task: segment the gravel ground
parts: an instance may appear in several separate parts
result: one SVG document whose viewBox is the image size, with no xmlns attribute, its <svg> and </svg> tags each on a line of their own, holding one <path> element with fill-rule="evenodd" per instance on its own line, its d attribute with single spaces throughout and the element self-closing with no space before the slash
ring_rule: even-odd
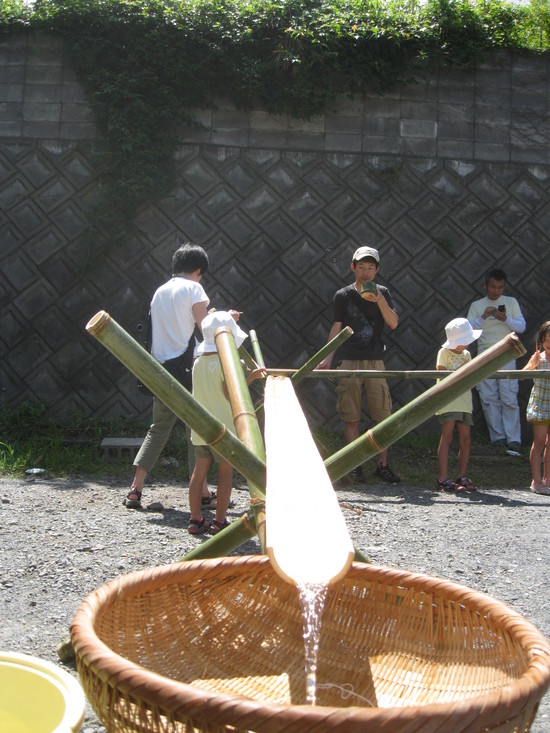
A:
<svg viewBox="0 0 550 733">
<path fill-rule="evenodd" d="M 68 635 L 70 621 L 83 598 L 101 584 L 121 574 L 177 560 L 202 540 L 190 536 L 186 530 L 188 517 L 187 486 L 152 482 L 145 487 L 144 502 L 162 502 L 163 511 L 131 511 L 121 505 L 126 488 L 119 480 L 101 482 L 83 479 L 52 479 L 46 478 L 0 479 L 0 545 L 3 551 L 0 572 L 0 645 L 2 649 L 32 654 L 59 664 L 76 676 L 75 666 L 60 664 L 55 646 Z M 438 493 L 434 490 L 377 484 L 369 482 L 368 486 L 346 486 L 338 490 L 339 498 L 363 513 L 343 509 L 354 544 L 374 562 L 451 579 L 503 601 L 525 616 L 550 639 L 550 604 L 548 590 L 550 546 L 546 536 L 550 498 L 533 494 L 526 488 L 482 490 L 468 498 Z M 550 733 L 550 692 L 542 702 L 531 733 Z M 238 516 L 247 508 L 248 492 L 244 485 L 233 490 L 235 506 L 229 513 Z M 89 708 L 82 729 L 83 733 L 97 733 L 106 731 Z M 297 506 L 292 531 L 307 531 L 307 507 Z M 258 553 L 258 543 L 253 539 L 238 551 L 247 554 Z"/>
</svg>

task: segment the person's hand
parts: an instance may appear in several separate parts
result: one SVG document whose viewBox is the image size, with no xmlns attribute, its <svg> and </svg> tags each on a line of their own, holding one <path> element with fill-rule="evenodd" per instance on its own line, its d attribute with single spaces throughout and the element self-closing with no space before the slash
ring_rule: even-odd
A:
<svg viewBox="0 0 550 733">
<path fill-rule="evenodd" d="M 377 284 L 376 289 L 376 293 L 368 292 L 361 293 L 361 297 L 365 300 L 372 302 L 376 302 L 379 300 L 381 293 Z"/>
<path fill-rule="evenodd" d="M 236 322 L 238 322 L 239 319 L 243 312 L 232 309 L 230 311 L 229 309 L 229 314 L 233 317 Z"/>
<path fill-rule="evenodd" d="M 318 365 L 316 368 L 319 369 L 330 369 L 331 367 L 332 362 L 333 358 L 333 355 L 329 355 L 323 359 Z"/>
<path fill-rule="evenodd" d="M 267 378 L 267 372 L 265 367 L 258 367 L 249 372 L 246 379 L 248 385 L 257 379 L 263 379 Z"/>
<path fill-rule="evenodd" d="M 500 321 L 502 322 L 506 321 L 507 317 L 506 310 L 502 311 L 497 308 L 494 312 L 493 314 L 495 319 Z"/>
<path fill-rule="evenodd" d="M 537 348 L 530 358 L 526 365 L 524 366 L 523 370 L 532 370 L 536 369 L 540 362 L 541 354 L 538 348 Z"/>
<path fill-rule="evenodd" d="M 482 315 L 482 318 L 485 319 L 493 315 L 497 312 L 497 308 L 496 307 L 488 306 Z"/>
</svg>

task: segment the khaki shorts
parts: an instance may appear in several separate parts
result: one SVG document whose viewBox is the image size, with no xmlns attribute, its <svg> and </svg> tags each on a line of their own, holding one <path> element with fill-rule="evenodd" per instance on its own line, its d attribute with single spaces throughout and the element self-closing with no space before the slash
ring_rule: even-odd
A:
<svg viewBox="0 0 550 733">
<path fill-rule="evenodd" d="M 338 380 L 338 385 L 336 389 L 337 399 L 337 411 L 344 422 L 358 422 L 361 417 L 362 387 L 364 387 L 369 414 L 372 420 L 377 423 L 391 415 L 392 405 L 390 393 L 386 380 L 382 378 L 362 378 L 345 377 Z M 343 360 L 339 368 L 345 370 L 385 370 L 383 360 Z"/>
</svg>

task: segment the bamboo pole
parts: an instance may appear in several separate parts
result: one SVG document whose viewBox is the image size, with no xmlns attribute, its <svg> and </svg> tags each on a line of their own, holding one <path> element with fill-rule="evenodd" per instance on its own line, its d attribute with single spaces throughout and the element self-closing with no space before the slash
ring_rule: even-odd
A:
<svg viewBox="0 0 550 733">
<path fill-rule="evenodd" d="M 257 534 L 257 530 L 254 518 L 247 513 L 245 513 L 216 535 L 197 546 L 182 558 L 180 558 L 179 562 L 197 559 L 212 558 L 224 556 L 236 549 L 249 540 Z"/>
<path fill-rule="evenodd" d="M 381 452 L 442 408 L 458 395 L 470 389 L 498 369 L 498 367 L 509 362 L 512 354 L 519 356 L 525 353 L 525 349 L 515 334 L 510 334 L 496 344 L 425 392 L 326 460 L 325 464 L 330 477 L 333 481 L 341 477 L 357 466 Z"/>
<path fill-rule="evenodd" d="M 330 341 L 326 344 L 318 351 L 303 365 L 298 369 L 287 370 L 267 369 L 268 376 L 289 376 L 295 386 L 305 378 L 312 375 L 315 368 L 325 356 L 334 351 L 353 334 L 353 330 L 347 325 Z M 260 405 L 255 409 L 259 417 L 263 414 L 263 405 Z M 325 370 L 317 370 L 321 373 Z"/>
<path fill-rule="evenodd" d="M 259 367 L 265 367 L 265 362 L 260 348 L 259 341 L 257 337 L 256 331 L 251 329 L 249 332 L 249 336 L 251 343 L 255 360 Z"/>
<path fill-rule="evenodd" d="M 371 378 L 437 380 L 450 375 L 455 372 L 444 370 L 348 370 L 334 369 L 328 370 L 314 369 L 303 375 L 303 378 L 326 378 L 335 379 L 348 377 L 361 378 Z M 485 379 L 550 379 L 550 370 L 499 370 Z M 302 369 L 284 368 L 266 368 L 267 376 L 275 376 L 290 377 L 295 384 L 293 377 Z"/>
<path fill-rule="evenodd" d="M 233 414 L 235 429 L 240 440 L 257 456 L 265 463 L 265 450 L 264 443 L 256 414 L 233 335 L 228 327 L 222 327 L 216 331 L 214 336 L 221 362 Z M 251 498 L 251 507 L 254 517 L 254 521 L 258 534 L 262 553 L 265 553 L 265 480 L 262 485 L 249 481 L 249 490 Z"/>
<path fill-rule="evenodd" d="M 330 353 L 334 351 L 354 333 L 350 326 L 346 326 L 329 342 L 317 352 L 301 367 L 289 375 L 272 375 L 275 376 L 289 376 L 295 387 L 303 379 L 310 375 L 318 364 Z M 268 370 L 268 374 L 271 374 L 271 370 Z M 321 372 L 325 370 L 317 370 Z"/>
<path fill-rule="evenodd" d="M 256 485 L 265 487 L 265 463 L 260 459 L 215 417 L 197 402 L 187 390 L 173 377 L 113 319 L 104 311 L 100 311 L 85 325 L 88 332 L 95 337 L 134 374 L 183 421 L 202 436 L 208 444 L 215 445 L 215 449 L 222 455 L 244 476 Z"/>
</svg>

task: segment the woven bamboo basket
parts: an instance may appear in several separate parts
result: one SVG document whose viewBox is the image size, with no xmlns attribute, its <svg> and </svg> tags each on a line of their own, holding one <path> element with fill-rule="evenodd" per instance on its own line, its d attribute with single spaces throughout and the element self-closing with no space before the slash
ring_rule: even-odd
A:
<svg viewBox="0 0 550 733">
<path fill-rule="evenodd" d="M 505 605 L 481 593 L 441 579 L 378 566 L 355 563 L 345 578 L 330 588 L 322 621 L 316 706 L 306 705 L 302 616 L 296 588 L 278 578 L 265 556 L 243 556 L 172 564 L 119 577 L 88 596 L 77 611 L 70 630 L 81 683 L 97 715 L 110 733 L 121 731 L 176 733 L 241 731 L 315 733 L 330 731 L 373 733 L 521 733 L 529 731 L 540 700 L 550 684 L 550 645 L 535 627 Z"/>
</svg>

